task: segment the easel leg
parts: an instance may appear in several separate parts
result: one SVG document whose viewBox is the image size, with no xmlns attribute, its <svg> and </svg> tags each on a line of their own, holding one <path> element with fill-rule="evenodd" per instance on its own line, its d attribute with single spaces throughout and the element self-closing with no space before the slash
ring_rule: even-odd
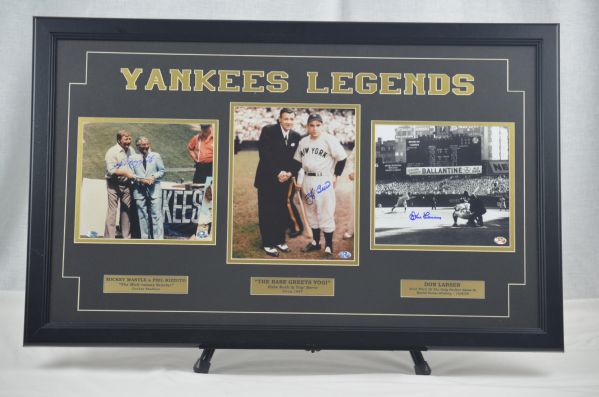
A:
<svg viewBox="0 0 599 397">
<path fill-rule="evenodd" d="M 416 375 L 430 375 L 432 371 L 428 364 L 424 359 L 421 351 L 411 350 L 410 354 L 414 362 L 414 369 Z"/>
<path fill-rule="evenodd" d="M 215 349 L 211 348 L 204 348 L 201 356 L 194 365 L 193 369 L 195 373 L 208 373 L 211 365 L 211 359 L 214 353 Z"/>
</svg>

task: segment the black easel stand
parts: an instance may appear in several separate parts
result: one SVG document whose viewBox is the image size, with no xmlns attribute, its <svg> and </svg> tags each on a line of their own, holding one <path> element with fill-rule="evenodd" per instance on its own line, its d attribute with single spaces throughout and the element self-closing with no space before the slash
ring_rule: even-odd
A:
<svg viewBox="0 0 599 397">
<path fill-rule="evenodd" d="M 432 371 L 428 364 L 424 359 L 421 351 L 415 350 L 410 350 L 410 354 L 414 362 L 414 369 L 416 375 L 430 375 Z"/>
<path fill-rule="evenodd" d="M 214 354 L 215 350 L 214 348 L 204 348 L 200 357 L 195 364 L 193 368 L 195 373 L 208 373 L 211 365 L 211 360 Z M 413 360 L 415 373 L 417 375 L 430 375 L 432 371 L 428 364 L 424 359 L 421 351 L 417 350 L 410 350 L 410 354 Z M 315 352 L 320 351 L 320 349 L 314 348 L 308 348 L 307 351 Z"/>
<path fill-rule="evenodd" d="M 209 371 L 211 363 L 211 359 L 213 356 L 215 349 L 213 348 L 204 348 L 201 355 L 194 365 L 193 369 L 195 373 L 203 373 L 207 374 Z"/>
</svg>

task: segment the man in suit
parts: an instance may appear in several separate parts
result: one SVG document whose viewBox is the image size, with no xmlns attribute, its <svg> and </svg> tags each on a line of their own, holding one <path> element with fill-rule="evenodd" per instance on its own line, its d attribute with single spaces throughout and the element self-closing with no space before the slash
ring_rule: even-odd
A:
<svg viewBox="0 0 599 397">
<path fill-rule="evenodd" d="M 136 204 L 141 235 L 141 239 L 163 239 L 164 235 L 162 212 L 162 194 L 160 180 L 164 176 L 165 169 L 163 161 L 159 153 L 150 151 L 150 142 L 147 138 L 142 136 L 136 139 L 136 144 L 139 154 L 133 157 L 130 163 L 135 177 L 135 181 L 133 185 L 133 196 Z"/>
<path fill-rule="evenodd" d="M 291 177 L 296 176 L 299 169 L 299 164 L 293 161 L 293 156 L 301 138 L 299 133 L 291 129 L 293 125 L 295 116 L 293 110 L 284 107 L 280 112 L 276 124 L 266 126 L 262 129 L 258 144 L 259 152 L 259 160 L 254 185 L 257 189 L 258 197 L 258 208 L 259 224 L 263 248 L 266 254 L 275 257 L 279 256 L 279 252 L 289 252 L 289 248 L 285 242 L 285 233 L 290 221 L 290 214 L 287 209 L 288 197 L 290 191 Z"/>
</svg>

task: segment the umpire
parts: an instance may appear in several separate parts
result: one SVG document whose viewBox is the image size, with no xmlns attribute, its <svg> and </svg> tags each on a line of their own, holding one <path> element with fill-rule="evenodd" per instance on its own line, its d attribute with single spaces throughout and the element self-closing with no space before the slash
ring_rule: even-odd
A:
<svg viewBox="0 0 599 397">
<path fill-rule="evenodd" d="M 475 227 L 478 223 L 478 226 L 483 226 L 483 216 L 486 212 L 485 204 L 482 199 L 475 194 L 472 194 L 469 200 L 471 214 L 466 225 Z"/>
<path fill-rule="evenodd" d="M 285 242 L 285 233 L 290 221 L 290 215 L 287 209 L 288 197 L 290 191 L 291 177 L 297 175 L 299 164 L 294 162 L 292 158 L 301 137 L 299 133 L 290 129 L 293 125 L 295 116 L 293 111 L 288 108 L 282 108 L 276 124 L 266 126 L 262 129 L 258 143 L 259 153 L 259 160 L 254 185 L 257 189 L 258 197 L 258 210 L 259 224 L 263 248 L 266 254 L 275 257 L 279 256 L 279 252 L 290 252 L 289 248 Z"/>
</svg>

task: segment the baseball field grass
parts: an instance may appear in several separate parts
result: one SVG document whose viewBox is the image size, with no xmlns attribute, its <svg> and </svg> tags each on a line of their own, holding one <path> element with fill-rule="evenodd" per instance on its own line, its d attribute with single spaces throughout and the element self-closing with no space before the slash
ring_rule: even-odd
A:
<svg viewBox="0 0 599 397">
<path fill-rule="evenodd" d="M 108 122 L 86 123 L 83 130 L 83 145 L 82 174 L 84 178 L 97 179 L 103 179 L 105 171 L 104 157 L 107 150 L 116 143 L 116 133 L 122 129 L 126 129 L 131 133 L 133 141 L 131 146 L 135 151 L 135 139 L 140 136 L 145 136 L 150 140 L 152 150 L 160 154 L 165 164 L 166 172 L 163 181 L 178 182 L 182 179 L 189 182 L 193 177 L 193 171 L 172 170 L 180 168 L 193 168 L 193 163 L 188 154 L 186 147 L 190 138 L 197 133 L 190 124 L 129 123 Z"/>
<path fill-rule="evenodd" d="M 258 222 L 258 215 L 257 192 L 253 184 L 258 161 L 258 151 L 240 151 L 234 158 L 234 164 L 232 172 L 233 188 L 233 211 L 231 216 L 233 233 L 229 237 L 232 241 L 232 257 L 238 259 L 270 259 L 275 263 L 280 259 L 304 260 L 308 262 L 330 259 L 340 260 L 339 252 L 346 252 L 351 255 L 348 260 L 353 259 L 354 251 L 354 238 L 347 240 L 342 240 L 342 235 L 347 230 L 353 196 L 353 183 L 348 179 L 346 171 L 339 179 L 335 190 L 336 196 L 336 209 L 335 214 L 336 230 L 334 234 L 334 256 L 326 257 L 324 253 L 324 236 L 321 236 L 322 251 L 303 253 L 299 250 L 311 241 L 305 236 L 286 239 L 292 252 L 280 254 L 279 258 L 273 258 L 265 254 L 262 248 Z"/>
</svg>

